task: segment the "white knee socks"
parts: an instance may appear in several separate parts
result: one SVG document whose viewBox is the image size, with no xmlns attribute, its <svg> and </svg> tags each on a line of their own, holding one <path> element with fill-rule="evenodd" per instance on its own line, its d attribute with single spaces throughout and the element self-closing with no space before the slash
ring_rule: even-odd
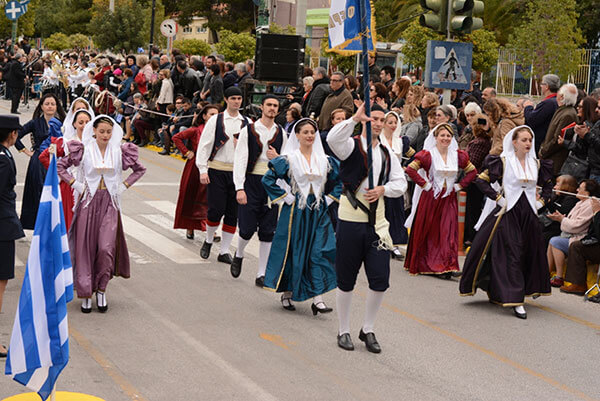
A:
<svg viewBox="0 0 600 401">
<path fill-rule="evenodd" d="M 339 334 L 350 333 L 350 314 L 352 295 L 352 291 L 346 292 L 343 291 L 338 288 L 336 291 L 336 299 L 337 311 L 339 323 Z"/>
<path fill-rule="evenodd" d="M 257 277 L 265 276 L 268 258 L 270 253 L 272 242 L 259 241 L 259 255 L 258 268 Z"/>
<path fill-rule="evenodd" d="M 230 247 L 234 234 L 223 231 L 222 232 L 222 237 L 221 241 L 220 254 L 225 254 L 230 253 Z"/>
<path fill-rule="evenodd" d="M 238 243 L 236 252 L 235 256 L 240 257 L 238 258 L 243 258 L 245 254 L 245 252 L 244 254 L 245 248 L 248 244 L 250 240 L 246 240 L 241 237 L 238 237 Z"/>
<path fill-rule="evenodd" d="M 213 243 L 215 234 L 218 228 L 218 226 L 211 226 L 207 225 L 206 228 L 206 242 L 210 244 L 212 244 Z"/>
<path fill-rule="evenodd" d="M 373 332 L 374 328 L 374 324 L 376 317 L 377 313 L 379 310 L 383 300 L 384 292 L 376 291 L 369 289 L 367 295 L 365 312 L 364 323 L 362 328 L 364 333 Z"/>
</svg>

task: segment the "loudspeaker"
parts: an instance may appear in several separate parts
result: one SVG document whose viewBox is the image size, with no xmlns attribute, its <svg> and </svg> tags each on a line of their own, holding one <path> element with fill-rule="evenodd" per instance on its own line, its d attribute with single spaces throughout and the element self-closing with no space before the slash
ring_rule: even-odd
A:
<svg viewBox="0 0 600 401">
<path fill-rule="evenodd" d="M 297 35 L 263 34 L 262 33 L 257 38 L 255 57 L 255 79 L 263 81 L 294 83 L 300 83 L 303 75 L 305 52 L 305 37 Z"/>
</svg>

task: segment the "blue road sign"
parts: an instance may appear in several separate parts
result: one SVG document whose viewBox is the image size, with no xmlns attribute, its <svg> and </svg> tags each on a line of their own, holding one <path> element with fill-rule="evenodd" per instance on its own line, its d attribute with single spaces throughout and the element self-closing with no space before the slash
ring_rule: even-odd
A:
<svg viewBox="0 0 600 401">
<path fill-rule="evenodd" d="M 425 86 L 431 88 L 436 88 L 466 90 L 470 88 L 472 60 L 472 43 L 467 43 L 440 41 L 428 41 L 427 48 L 427 55 L 425 73 Z"/>
<path fill-rule="evenodd" d="M 14 21 L 18 19 L 23 13 L 20 2 L 18 1 L 14 0 L 9 2 L 8 2 L 5 7 L 5 14 L 8 19 L 12 21 Z"/>
</svg>

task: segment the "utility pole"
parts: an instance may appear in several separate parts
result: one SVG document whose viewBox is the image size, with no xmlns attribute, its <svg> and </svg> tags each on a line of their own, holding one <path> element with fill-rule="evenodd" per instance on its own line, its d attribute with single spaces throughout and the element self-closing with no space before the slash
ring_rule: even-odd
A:
<svg viewBox="0 0 600 401">
<path fill-rule="evenodd" d="M 296 34 L 298 35 L 305 36 L 306 32 L 306 22 L 307 4 L 307 0 L 296 0 Z"/>
<path fill-rule="evenodd" d="M 154 41 L 154 34 L 155 18 L 156 0 L 153 0 L 152 3 L 151 21 L 150 28 L 150 34 L 149 53 L 148 53 L 150 56 Z M 114 3 L 114 0 L 110 0 L 113 1 Z"/>
<path fill-rule="evenodd" d="M 110 0 L 109 3 L 109 11 L 112 13 L 114 13 L 115 9 L 115 4 L 114 0 Z"/>
</svg>

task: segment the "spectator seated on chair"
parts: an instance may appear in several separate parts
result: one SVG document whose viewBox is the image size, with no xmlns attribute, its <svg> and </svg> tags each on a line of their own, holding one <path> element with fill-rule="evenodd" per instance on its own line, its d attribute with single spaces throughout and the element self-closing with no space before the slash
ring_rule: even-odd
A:
<svg viewBox="0 0 600 401">
<path fill-rule="evenodd" d="M 557 212 L 563 215 L 568 215 L 578 201 L 578 199 L 573 195 L 568 195 L 556 191 L 575 193 L 577 189 L 577 181 L 574 177 L 567 175 L 562 175 L 557 178 L 554 188 L 554 192 L 550 202 L 539 211 L 539 220 L 541 224 L 546 248 L 550 240 L 553 237 L 561 235 L 560 222 L 551 219 L 547 217 L 550 214 Z"/>
</svg>

